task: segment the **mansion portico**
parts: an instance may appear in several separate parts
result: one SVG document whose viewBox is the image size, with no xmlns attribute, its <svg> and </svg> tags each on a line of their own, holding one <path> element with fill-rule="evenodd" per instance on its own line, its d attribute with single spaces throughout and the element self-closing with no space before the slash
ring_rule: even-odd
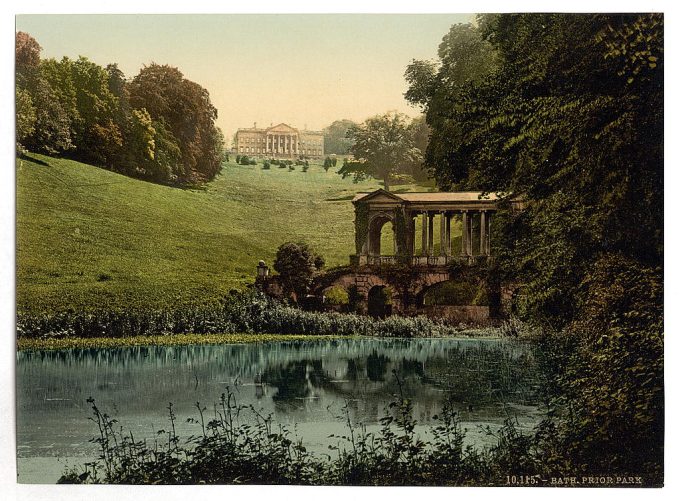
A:
<svg viewBox="0 0 680 501">
<path fill-rule="evenodd" d="M 315 158 L 322 158 L 324 154 L 324 138 L 322 132 L 299 130 L 283 123 L 265 129 L 257 128 L 256 122 L 252 128 L 242 128 L 237 130 L 235 143 L 236 154 L 254 157 L 277 158 L 287 158 L 294 159 L 302 157 Z"/>
</svg>

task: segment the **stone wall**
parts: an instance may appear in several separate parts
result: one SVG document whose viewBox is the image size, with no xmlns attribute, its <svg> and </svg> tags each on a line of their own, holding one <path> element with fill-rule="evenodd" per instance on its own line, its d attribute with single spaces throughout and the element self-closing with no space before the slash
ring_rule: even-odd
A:
<svg viewBox="0 0 680 501">
<path fill-rule="evenodd" d="M 418 308 L 417 313 L 426 315 L 431 318 L 439 318 L 455 324 L 462 323 L 476 325 L 486 325 L 491 323 L 488 306 L 461 306 L 439 305 L 431 305 Z"/>
</svg>

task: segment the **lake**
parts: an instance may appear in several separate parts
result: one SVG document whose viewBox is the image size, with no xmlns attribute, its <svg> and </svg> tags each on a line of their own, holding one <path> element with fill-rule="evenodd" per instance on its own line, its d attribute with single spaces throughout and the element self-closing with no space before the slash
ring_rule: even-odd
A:
<svg viewBox="0 0 680 501">
<path fill-rule="evenodd" d="M 272 414 L 276 422 L 288 425 L 313 453 L 328 453 L 328 446 L 338 442 L 329 436 L 346 430 L 340 417 L 346 405 L 353 420 L 365 423 L 370 431 L 377 430 L 386 407 L 399 392 L 398 375 L 403 394 L 412 401 L 419 434 L 426 435 L 445 398 L 452 399 L 467 432 L 466 441 L 482 448 L 494 442 L 483 428 L 498 429 L 509 416 L 517 419 L 519 427 L 528 430 L 542 419 L 541 392 L 544 377 L 540 370 L 540 354 L 530 345 L 511 340 L 485 339 L 395 339 L 354 338 L 348 339 L 227 345 L 199 345 L 176 347 L 137 347 L 110 349 L 79 349 L 55 351 L 23 351 L 17 353 L 17 450 L 20 483 L 55 483 L 66 467 L 79 464 L 98 455 L 96 445 L 88 441 L 98 433 L 86 398 L 93 397 L 101 410 L 116 418 L 124 429 L 133 431 L 136 439 L 158 437 L 157 432 L 169 426 L 167 406 L 171 401 L 177 418 L 177 433 L 182 437 L 200 433 L 200 425 L 187 422 L 187 418 L 197 418 L 196 401 L 207 408 L 206 417 L 212 417 L 213 405 L 228 386 L 236 392 L 237 401 Z"/>
</svg>

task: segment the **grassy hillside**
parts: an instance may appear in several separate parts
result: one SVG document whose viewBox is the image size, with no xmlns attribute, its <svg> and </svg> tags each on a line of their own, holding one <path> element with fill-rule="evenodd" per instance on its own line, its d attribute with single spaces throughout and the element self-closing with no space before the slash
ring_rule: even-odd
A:
<svg viewBox="0 0 680 501">
<path fill-rule="evenodd" d="M 263 259 L 271 265 L 277 246 L 287 240 L 306 240 L 326 258 L 328 266 L 346 264 L 353 249 L 353 208 L 350 200 L 356 192 L 376 189 L 379 185 L 375 180 L 355 184 L 349 179 L 344 180 L 332 169 L 327 173 L 318 165 L 312 165 L 307 173 L 274 167 L 264 171 L 260 166 L 239 166 L 233 163 L 226 164 L 221 175 L 203 190 L 185 190 L 161 186 L 133 179 L 82 163 L 31 154 L 29 159 L 17 159 L 17 305 L 20 311 L 42 311 L 56 309 L 151 307 L 203 301 L 220 296 L 253 280 L 258 259 Z"/>
</svg>

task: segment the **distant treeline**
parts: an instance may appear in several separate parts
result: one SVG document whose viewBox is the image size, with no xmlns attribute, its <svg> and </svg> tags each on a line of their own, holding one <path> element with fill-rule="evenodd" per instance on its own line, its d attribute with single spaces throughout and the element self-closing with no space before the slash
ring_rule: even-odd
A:
<svg viewBox="0 0 680 501">
<path fill-rule="evenodd" d="M 168 184 L 192 184 L 212 179 L 220 170 L 223 148 L 223 134 L 214 124 L 218 112 L 210 102 L 208 91 L 197 84 L 184 78 L 178 68 L 154 63 L 142 68 L 138 75 L 128 81 L 115 63 L 102 67 L 82 56 L 75 60 L 65 57 L 60 60 L 40 58 L 41 46 L 28 34 L 19 31 L 16 35 L 16 86 L 17 146 L 19 153 L 25 149 L 53 155 L 63 155 L 110 169 L 131 176 Z"/>
</svg>

